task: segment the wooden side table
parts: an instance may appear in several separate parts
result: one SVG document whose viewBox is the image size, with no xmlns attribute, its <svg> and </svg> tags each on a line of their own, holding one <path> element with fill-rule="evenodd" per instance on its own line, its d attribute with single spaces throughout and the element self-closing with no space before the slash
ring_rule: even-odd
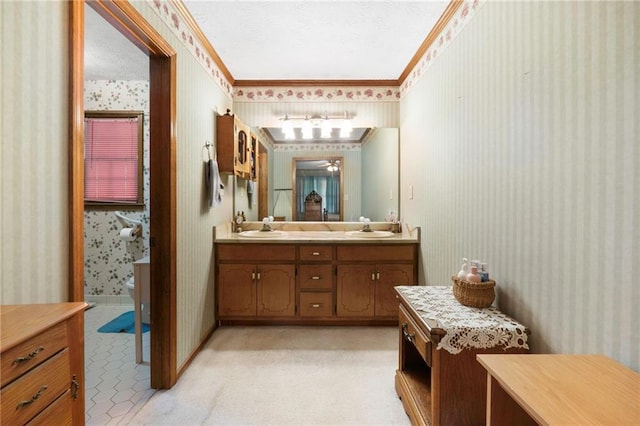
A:
<svg viewBox="0 0 640 426">
<path fill-rule="evenodd" d="M 497 425 L 516 424 L 520 425 L 537 424 L 543 425 L 560 424 L 640 424 L 640 374 L 607 357 L 599 355 L 489 355 L 477 355 L 478 362 L 487 370 L 487 425 Z"/>
</svg>

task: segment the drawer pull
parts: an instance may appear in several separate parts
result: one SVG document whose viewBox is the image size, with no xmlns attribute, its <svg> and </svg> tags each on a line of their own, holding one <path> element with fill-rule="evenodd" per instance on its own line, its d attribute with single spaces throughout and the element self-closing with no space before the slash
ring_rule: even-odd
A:
<svg viewBox="0 0 640 426">
<path fill-rule="evenodd" d="M 33 351 L 27 355 L 25 356 L 19 357 L 13 360 L 12 365 L 19 364 L 26 362 L 34 358 L 41 352 L 44 350 L 44 346 L 39 346 Z"/>
<path fill-rule="evenodd" d="M 77 399 L 78 395 L 79 385 L 76 375 L 73 375 L 71 385 L 72 398 L 73 400 Z"/>
<path fill-rule="evenodd" d="M 319 304 L 312 304 L 311 307 L 314 308 L 319 308 L 323 305 Z"/>
<path fill-rule="evenodd" d="M 312 255 L 315 256 L 319 256 L 320 254 L 320 252 L 312 252 Z"/>
<path fill-rule="evenodd" d="M 16 408 L 16 410 L 29 405 L 31 404 L 41 397 L 44 392 L 49 388 L 45 385 L 40 388 L 40 389 L 36 394 L 32 396 L 30 400 L 26 400 L 19 402 Z"/>
<path fill-rule="evenodd" d="M 319 280 L 322 278 L 319 276 L 313 276 L 312 275 L 311 280 Z"/>
<path fill-rule="evenodd" d="M 402 326 L 402 331 L 404 339 L 408 341 L 409 342 L 413 342 L 413 338 L 415 337 L 415 333 L 410 333 L 407 331 L 408 325 L 407 323 L 403 323 Z"/>
</svg>

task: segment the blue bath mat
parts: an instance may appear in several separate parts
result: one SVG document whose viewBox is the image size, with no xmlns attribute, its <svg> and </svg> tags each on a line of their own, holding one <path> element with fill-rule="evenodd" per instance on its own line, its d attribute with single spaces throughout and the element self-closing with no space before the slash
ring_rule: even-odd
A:
<svg viewBox="0 0 640 426">
<path fill-rule="evenodd" d="M 98 329 L 98 332 L 107 333 L 121 333 L 121 332 L 134 334 L 135 332 L 134 311 L 130 311 L 122 314 L 117 317 L 109 322 Z M 145 332 L 149 331 L 150 325 L 142 323 L 142 331 Z"/>
</svg>

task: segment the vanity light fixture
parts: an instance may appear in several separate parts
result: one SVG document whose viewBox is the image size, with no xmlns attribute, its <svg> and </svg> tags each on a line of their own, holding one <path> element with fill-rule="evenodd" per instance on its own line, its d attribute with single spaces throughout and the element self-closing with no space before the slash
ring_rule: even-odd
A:
<svg viewBox="0 0 640 426">
<path fill-rule="evenodd" d="M 340 130 L 340 136 L 341 138 L 345 138 L 350 136 L 352 131 L 352 126 L 351 119 L 349 119 L 346 112 L 345 111 L 345 115 L 342 120 Z"/>
<path fill-rule="evenodd" d="M 326 139 L 327 139 L 331 137 L 332 129 L 331 123 L 327 116 L 325 114 L 325 118 L 322 120 L 321 127 L 321 138 Z"/>
<path fill-rule="evenodd" d="M 293 123 L 291 119 L 290 120 L 287 114 L 284 115 L 286 116 L 282 119 L 283 121 L 281 129 L 284 135 L 285 135 L 285 139 L 289 139 L 290 140 L 295 138 L 294 131 Z"/>
<path fill-rule="evenodd" d="M 345 111 L 344 115 L 340 116 L 330 117 L 325 113 L 324 118 L 318 114 L 306 115 L 303 117 L 289 117 L 287 113 L 284 118 L 279 118 L 282 122 L 281 127 L 281 132 L 285 135 L 285 139 L 295 139 L 294 126 L 294 121 L 300 123 L 303 139 L 313 139 L 313 128 L 320 128 L 320 137 L 324 139 L 330 139 L 334 128 L 339 129 L 339 137 L 346 138 L 350 136 L 352 131 L 352 121 L 353 117 L 349 117 L 348 113 Z"/>
<path fill-rule="evenodd" d="M 313 137 L 313 126 L 310 119 L 306 116 L 305 119 L 302 124 L 302 138 L 305 139 L 312 139 Z"/>
</svg>

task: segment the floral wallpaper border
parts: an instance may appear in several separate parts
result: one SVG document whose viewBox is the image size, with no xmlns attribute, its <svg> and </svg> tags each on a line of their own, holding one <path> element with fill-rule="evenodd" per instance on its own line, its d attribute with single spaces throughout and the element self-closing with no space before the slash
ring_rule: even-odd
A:
<svg viewBox="0 0 640 426">
<path fill-rule="evenodd" d="M 163 0 L 147 0 L 154 11 L 158 14 L 173 33 L 181 40 L 183 44 L 198 61 L 205 70 L 213 77 L 215 81 L 229 99 L 233 99 L 233 88 L 213 59 L 199 42 L 197 37 L 191 31 L 188 25 L 184 22 L 181 14 L 177 12 L 171 1 Z"/>
<path fill-rule="evenodd" d="M 170 0 L 146 0 L 170 29 L 182 42 L 203 67 L 207 70 L 230 100 L 242 102 L 307 102 L 314 101 L 349 102 L 353 101 L 364 102 L 398 102 L 415 84 L 442 53 L 451 42 L 487 0 L 464 0 L 462 4 L 440 33 L 436 41 L 432 44 L 409 74 L 401 86 L 377 87 L 318 87 L 312 86 L 302 87 L 298 86 L 294 87 L 281 86 L 275 87 L 239 87 L 235 88 L 231 85 L 213 59 L 197 40 L 187 24 L 183 22 L 182 14 L 178 13 Z"/>
<path fill-rule="evenodd" d="M 249 102 L 253 101 L 262 102 L 303 102 L 307 101 L 312 102 L 316 101 L 347 102 L 397 102 L 400 98 L 400 92 L 398 87 L 354 87 L 350 86 L 344 87 L 337 86 L 335 87 L 323 87 L 319 88 L 309 87 L 239 87 L 234 90 L 234 101 L 243 102 Z"/>
<path fill-rule="evenodd" d="M 461 31 L 463 27 L 467 25 L 475 14 L 487 0 L 464 0 L 463 4 L 457 9 L 455 14 L 449 21 L 440 33 L 437 39 L 427 50 L 407 77 L 400 87 L 400 97 L 406 95 L 412 87 L 425 73 L 446 48 Z"/>
<path fill-rule="evenodd" d="M 296 144 L 289 143 L 285 144 L 273 144 L 273 150 L 277 151 L 285 152 L 296 151 L 360 151 L 361 149 L 360 143 L 330 143 L 308 144 Z"/>
</svg>

